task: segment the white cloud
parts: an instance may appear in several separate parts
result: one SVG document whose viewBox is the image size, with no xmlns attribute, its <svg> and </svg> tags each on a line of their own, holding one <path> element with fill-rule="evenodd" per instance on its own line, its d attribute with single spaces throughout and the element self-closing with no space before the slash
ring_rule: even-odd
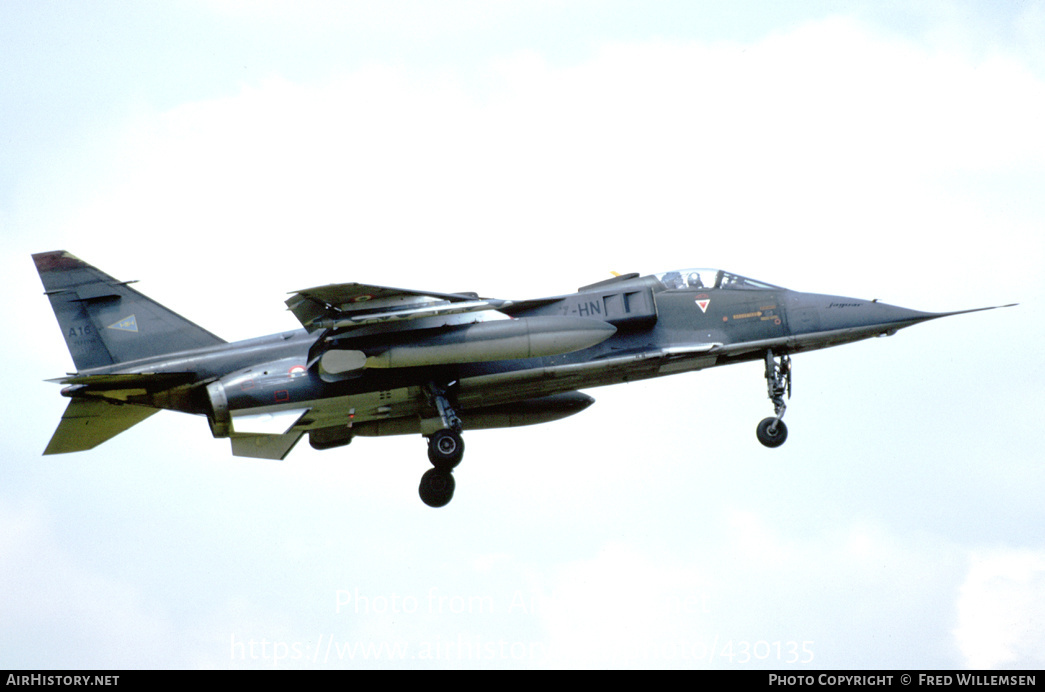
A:
<svg viewBox="0 0 1045 692">
<path fill-rule="evenodd" d="M 80 556 L 68 553 L 62 538 L 56 535 L 44 511 L 35 506 L 24 505 L 19 507 L 0 507 L 0 611 L 2 651 L 20 651 L 23 657 L 6 663 L 28 667 L 47 667 L 52 660 L 76 667 L 106 667 L 117 668 L 142 666 L 165 667 L 179 660 L 181 650 L 169 620 L 158 603 L 145 597 L 133 583 L 121 580 L 93 567 Z"/>
<path fill-rule="evenodd" d="M 939 586 L 959 582 L 957 549 L 934 536 L 900 534 L 872 521 L 824 521 L 824 526 L 804 531 L 763 511 L 724 508 L 718 517 L 695 521 L 692 530 L 697 536 L 675 555 L 665 555 L 657 546 L 664 538 L 653 535 L 645 546 L 630 542 L 607 542 L 595 555 L 568 562 L 549 575 L 540 588 L 540 617 L 546 635 L 548 659 L 541 664 L 563 667 L 670 667 L 755 668 L 836 666 L 838 651 L 845 651 L 847 665 L 860 667 L 924 664 L 929 655 L 941 667 L 947 667 L 948 633 L 939 629 L 950 602 Z"/>
<path fill-rule="evenodd" d="M 591 559 L 572 562 L 559 571 L 551 582 L 551 588 L 540 600 L 539 613 L 548 634 L 547 645 L 548 658 L 542 665 L 565 667 L 607 667 L 699 665 L 707 661 L 701 650 L 707 646 L 701 627 L 693 625 L 707 619 L 709 580 L 701 568 L 681 562 L 665 561 L 628 545 L 610 543 Z"/>
<path fill-rule="evenodd" d="M 1019 668 L 1041 668 L 1045 662 L 1045 551 L 1029 549 L 999 549 L 972 553 L 970 558 L 967 576 L 961 587 L 957 602 L 958 623 L 953 635 L 965 659 L 965 666 L 972 669 Z"/>
<path fill-rule="evenodd" d="M 979 63 L 876 35 L 850 20 L 829 18 L 753 45 L 664 42 L 607 45 L 579 64 L 557 68 L 528 52 L 492 63 L 479 89 L 450 72 L 372 66 L 324 83 L 300 84 L 274 79 L 223 99 L 189 104 L 141 119 L 120 154 L 120 178 L 68 224 L 77 233 L 140 234 L 143 229 L 222 256 L 270 255 L 274 247 L 308 255 L 332 252 L 358 265 L 391 254 L 410 272 L 432 266 L 431 257 L 479 268 L 490 256 L 491 244 L 510 249 L 518 264 L 539 259 L 552 272 L 587 259 L 603 269 L 627 253 L 644 270 L 664 269 L 661 248 L 637 241 L 651 236 L 684 244 L 689 263 L 736 263 L 735 233 L 743 233 L 755 245 L 787 239 L 774 258 L 748 257 L 746 272 L 758 275 L 781 260 L 818 261 L 833 243 L 860 244 L 862 261 L 912 263 L 934 254 L 945 264 L 961 261 L 962 250 L 939 245 L 941 227 L 953 237 L 981 236 L 994 221 L 942 185 L 958 171 L 1018 171 L 1045 163 L 1045 86 L 1011 59 L 995 58 Z M 991 243 L 982 251 L 995 262 L 1026 262 L 1034 253 L 1000 255 L 1003 243 Z M 1019 247 L 1040 248 L 1040 240 L 1018 229 L 1005 231 Z"/>
</svg>

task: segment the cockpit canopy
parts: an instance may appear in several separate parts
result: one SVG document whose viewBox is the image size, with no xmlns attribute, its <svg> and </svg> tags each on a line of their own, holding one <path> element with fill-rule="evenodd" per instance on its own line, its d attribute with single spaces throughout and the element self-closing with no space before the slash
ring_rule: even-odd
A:
<svg viewBox="0 0 1045 692">
<path fill-rule="evenodd" d="M 654 275 L 667 289 L 726 289 L 749 290 L 781 289 L 781 287 L 740 276 L 716 269 L 700 268 L 690 268 L 670 271 Z"/>
</svg>

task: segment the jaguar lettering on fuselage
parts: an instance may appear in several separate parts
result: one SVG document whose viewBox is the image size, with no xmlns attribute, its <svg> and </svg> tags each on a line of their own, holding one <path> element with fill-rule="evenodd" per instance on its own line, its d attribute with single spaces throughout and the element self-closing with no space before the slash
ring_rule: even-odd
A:
<svg viewBox="0 0 1045 692">
<path fill-rule="evenodd" d="M 859 299 L 798 292 L 717 269 L 686 269 L 648 275 L 628 274 L 585 286 L 570 294 L 519 300 L 354 283 L 332 284 L 293 292 L 286 304 L 304 328 L 231 344 L 65 251 L 32 255 L 77 371 L 58 380 L 69 405 L 44 454 L 89 450 L 163 409 L 205 417 L 213 436 L 230 440 L 233 455 L 283 460 L 302 437 L 321 450 L 346 446 L 355 436 L 420 435 L 427 439 L 431 469 L 422 476 L 418 494 L 434 508 L 448 504 L 455 490 L 454 470 L 464 457 L 464 430 L 532 425 L 562 419 L 587 409 L 595 400 L 579 390 L 748 361 L 762 361 L 774 413 L 757 424 L 756 437 L 766 447 L 778 447 L 788 437 L 783 418 L 790 393 L 791 355 L 897 332 L 901 328 L 961 312 L 927 313 Z"/>
</svg>

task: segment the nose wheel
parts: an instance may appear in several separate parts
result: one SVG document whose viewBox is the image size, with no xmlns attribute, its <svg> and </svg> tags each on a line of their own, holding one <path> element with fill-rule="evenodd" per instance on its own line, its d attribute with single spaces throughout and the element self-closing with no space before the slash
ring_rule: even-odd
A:
<svg viewBox="0 0 1045 692">
<path fill-rule="evenodd" d="M 757 427 L 756 432 L 757 437 L 760 443 L 769 448 L 774 448 L 783 444 L 786 440 L 788 432 L 786 424 L 782 421 L 774 417 L 767 417 L 760 422 Z"/>
<path fill-rule="evenodd" d="M 756 433 L 759 442 L 769 448 L 779 447 L 786 441 L 788 432 L 787 428 L 782 419 L 786 410 L 785 395 L 789 400 L 791 393 L 791 359 L 786 353 L 777 358 L 774 357 L 772 350 L 767 350 L 765 358 L 765 375 L 767 382 L 768 395 L 774 406 L 775 416 L 763 419 L 757 426 Z"/>
</svg>

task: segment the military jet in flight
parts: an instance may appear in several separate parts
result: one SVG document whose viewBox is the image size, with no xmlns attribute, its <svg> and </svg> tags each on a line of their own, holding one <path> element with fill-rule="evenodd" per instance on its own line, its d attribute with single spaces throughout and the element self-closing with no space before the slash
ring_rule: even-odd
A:
<svg viewBox="0 0 1045 692">
<path fill-rule="evenodd" d="M 755 360 L 764 362 L 768 393 L 775 412 L 757 425 L 757 439 L 767 447 L 779 447 L 788 435 L 783 419 L 792 381 L 791 355 L 895 333 L 899 329 L 941 317 L 987 309 L 926 313 L 862 299 L 797 292 L 719 269 L 685 269 L 650 275 L 627 274 L 581 287 L 573 294 L 523 300 L 486 299 L 475 293 L 446 293 L 352 283 L 328 285 L 293 292 L 286 303 L 304 329 L 230 343 L 202 328 L 67 252 L 57 251 L 32 255 L 77 371 L 57 380 L 70 403 L 44 455 L 89 450 L 163 409 L 205 416 L 215 438 L 230 438 L 233 455 L 283 460 L 303 435 L 316 450 L 347 446 L 355 436 L 419 434 L 427 438 L 431 469 L 423 475 L 418 493 L 426 504 L 437 508 L 450 502 L 456 485 L 452 473 L 464 454 L 463 430 L 531 425 L 560 419 L 587 409 L 595 400 L 577 390 Z"/>
</svg>

